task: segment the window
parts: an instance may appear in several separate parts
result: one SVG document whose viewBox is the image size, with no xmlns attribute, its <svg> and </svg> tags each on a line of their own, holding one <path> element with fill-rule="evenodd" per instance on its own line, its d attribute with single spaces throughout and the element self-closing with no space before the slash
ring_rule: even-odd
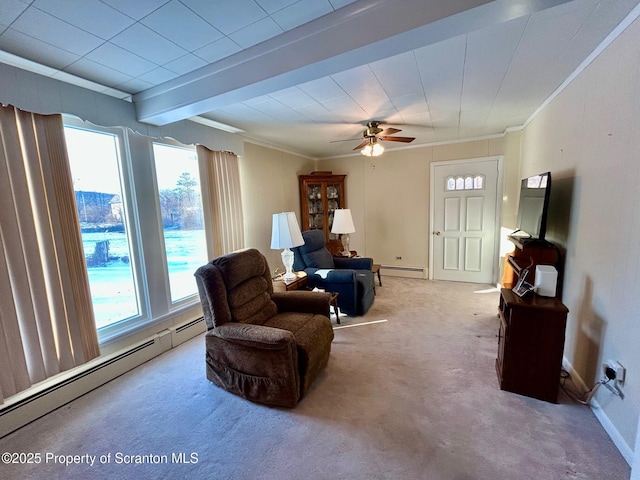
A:
<svg viewBox="0 0 640 480">
<path fill-rule="evenodd" d="M 478 175 L 469 174 L 455 177 L 451 176 L 446 179 L 446 186 L 445 184 L 446 191 L 475 190 L 480 190 L 484 189 L 484 175 Z"/>
<path fill-rule="evenodd" d="M 124 203 L 123 181 L 121 176 L 122 166 L 119 136 L 115 134 L 65 126 L 65 134 L 80 223 L 84 253 L 87 265 L 90 288 L 97 329 L 102 328 L 140 314 L 139 301 L 133 267 L 130 231 Z"/>
<path fill-rule="evenodd" d="M 192 309 L 197 303 L 197 285 L 193 277 L 194 271 L 209 260 L 204 224 L 199 165 L 196 149 L 168 140 L 154 142 L 151 138 L 120 128 L 97 127 L 70 117 L 65 117 L 65 134 L 76 198 L 94 312 L 100 342 L 105 343 L 156 322 L 172 318 L 180 312 Z"/>
<path fill-rule="evenodd" d="M 207 246 L 205 232 L 197 156 L 195 150 L 166 144 L 154 143 L 153 148 L 158 192 L 163 229 L 164 245 L 169 281 L 171 302 L 175 303 L 187 297 L 197 294 L 197 287 L 193 277 L 194 271 L 200 266 L 207 262 Z"/>
</svg>

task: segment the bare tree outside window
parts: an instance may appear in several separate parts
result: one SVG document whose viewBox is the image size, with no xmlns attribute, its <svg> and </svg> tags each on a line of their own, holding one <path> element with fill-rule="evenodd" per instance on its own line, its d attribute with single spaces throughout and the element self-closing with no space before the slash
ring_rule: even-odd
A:
<svg viewBox="0 0 640 480">
<path fill-rule="evenodd" d="M 207 252 L 200 184 L 196 152 L 192 149 L 163 144 L 153 143 L 160 208 L 161 212 L 167 264 L 171 294 L 171 301 L 175 302 L 197 293 L 196 285 L 193 279 L 193 273 L 199 266 L 207 261 Z"/>
</svg>

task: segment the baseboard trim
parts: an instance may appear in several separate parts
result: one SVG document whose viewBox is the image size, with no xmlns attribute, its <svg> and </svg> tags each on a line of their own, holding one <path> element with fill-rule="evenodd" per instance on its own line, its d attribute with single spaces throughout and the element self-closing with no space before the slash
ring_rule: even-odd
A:
<svg viewBox="0 0 640 480">
<path fill-rule="evenodd" d="M 622 455 L 630 466 L 633 464 L 634 452 L 627 443 L 596 400 L 592 398 L 589 405 L 590 408 L 606 432 L 612 440 Z M 563 366 L 570 375 L 576 385 L 585 391 L 589 390 L 581 377 L 567 358 L 563 355 Z"/>
<path fill-rule="evenodd" d="M 612 423 L 609 418 L 596 400 L 592 398 L 590 407 L 594 414 L 614 443 L 622 455 L 631 467 L 633 463 L 634 453 L 615 427 Z"/>
</svg>

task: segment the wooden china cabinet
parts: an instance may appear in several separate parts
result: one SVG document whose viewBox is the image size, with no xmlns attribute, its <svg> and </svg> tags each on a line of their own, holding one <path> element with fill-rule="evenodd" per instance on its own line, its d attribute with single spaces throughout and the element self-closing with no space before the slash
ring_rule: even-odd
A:
<svg viewBox="0 0 640 480">
<path fill-rule="evenodd" d="M 330 232 L 333 223 L 334 211 L 340 208 L 346 208 L 344 183 L 346 175 L 334 175 L 330 172 L 313 172 L 307 175 L 299 175 L 301 207 L 301 231 L 317 229 L 323 230 L 327 247 L 330 252 L 335 255 L 343 249 L 339 236 Z"/>
</svg>

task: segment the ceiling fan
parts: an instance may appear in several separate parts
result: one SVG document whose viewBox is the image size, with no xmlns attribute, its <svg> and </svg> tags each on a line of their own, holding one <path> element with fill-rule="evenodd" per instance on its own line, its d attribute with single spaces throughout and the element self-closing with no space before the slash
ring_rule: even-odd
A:
<svg viewBox="0 0 640 480">
<path fill-rule="evenodd" d="M 416 139 L 412 137 L 392 136 L 396 133 L 401 132 L 401 129 L 391 128 L 382 129 L 379 125 L 383 122 L 375 121 L 371 121 L 367 123 L 367 127 L 363 132 L 364 140 L 352 150 L 360 150 L 363 155 L 370 156 L 378 156 L 384 151 L 384 147 L 378 141 L 387 141 L 409 143 Z M 340 141 L 347 141 L 345 140 L 337 140 Z"/>
</svg>

